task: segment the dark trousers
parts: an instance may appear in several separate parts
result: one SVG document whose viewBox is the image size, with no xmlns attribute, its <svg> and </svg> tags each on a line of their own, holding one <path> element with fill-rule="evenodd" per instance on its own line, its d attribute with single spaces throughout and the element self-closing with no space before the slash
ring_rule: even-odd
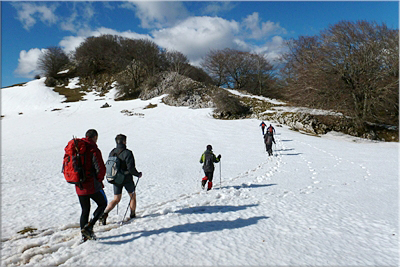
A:
<svg viewBox="0 0 400 267">
<path fill-rule="evenodd" d="M 272 156 L 272 144 L 266 144 L 266 150 L 270 156 L 271 154 Z"/>
<path fill-rule="evenodd" d="M 208 180 L 208 181 L 212 182 L 213 178 L 213 172 L 205 172 L 205 176 L 207 176 Z"/>
<path fill-rule="evenodd" d="M 97 221 L 103 213 L 107 205 L 107 199 L 105 194 L 103 190 L 100 190 L 100 191 L 90 195 L 84 195 L 78 196 L 82 211 L 80 219 L 80 226 L 82 230 L 86 224 L 87 224 L 89 220 L 90 210 L 91 205 L 90 202 L 91 199 L 95 201 L 97 205 L 97 207 L 94 213 L 91 222 L 92 227 Z"/>
</svg>

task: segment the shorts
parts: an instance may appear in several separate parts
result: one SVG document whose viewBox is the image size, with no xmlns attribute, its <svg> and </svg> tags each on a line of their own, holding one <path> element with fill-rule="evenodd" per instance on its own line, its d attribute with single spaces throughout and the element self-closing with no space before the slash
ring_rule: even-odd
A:
<svg viewBox="0 0 400 267">
<path fill-rule="evenodd" d="M 135 192 L 135 185 L 133 181 L 133 180 L 130 181 L 122 185 L 115 185 L 114 183 L 113 187 L 114 195 L 118 195 L 122 194 L 122 190 L 124 187 L 129 194 Z"/>
</svg>

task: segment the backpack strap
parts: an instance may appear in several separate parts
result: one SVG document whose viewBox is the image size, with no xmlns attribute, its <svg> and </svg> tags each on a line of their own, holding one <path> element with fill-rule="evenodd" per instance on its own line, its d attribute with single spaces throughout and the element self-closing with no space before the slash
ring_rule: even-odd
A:
<svg viewBox="0 0 400 267">
<path fill-rule="evenodd" d="M 122 152 L 126 150 L 126 148 L 123 148 L 122 150 L 117 153 L 114 153 L 112 154 L 116 156 L 120 159 L 121 163 L 123 161 L 125 164 L 126 166 L 126 162 L 122 160 L 119 158 L 119 156 Z M 128 171 L 123 171 L 121 168 L 121 170 L 124 174 L 128 174 L 130 172 Z"/>
<path fill-rule="evenodd" d="M 117 153 L 115 152 L 112 154 L 118 157 L 125 149 L 126 151 L 126 148 L 123 149 Z"/>
</svg>

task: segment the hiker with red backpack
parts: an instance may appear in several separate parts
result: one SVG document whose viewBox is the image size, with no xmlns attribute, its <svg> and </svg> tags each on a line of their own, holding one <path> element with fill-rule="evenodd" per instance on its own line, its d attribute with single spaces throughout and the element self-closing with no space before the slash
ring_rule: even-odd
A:
<svg viewBox="0 0 400 267">
<path fill-rule="evenodd" d="M 262 135 L 264 135 L 264 132 L 266 125 L 263 120 L 260 125 L 260 126 L 262 130 Z"/>
<path fill-rule="evenodd" d="M 214 169 L 215 169 L 214 164 L 220 162 L 221 156 L 219 154 L 217 158 L 214 153 L 212 151 L 212 147 L 211 145 L 207 145 L 206 150 L 202 155 L 200 159 L 200 163 L 203 163 L 203 170 L 206 176 L 202 178 L 202 182 L 201 185 L 203 190 L 208 180 L 208 184 L 207 191 L 212 189 L 213 182 L 212 184 Z"/>
<path fill-rule="evenodd" d="M 106 221 L 108 214 L 120 201 L 122 196 L 122 192 L 123 188 L 127 191 L 130 197 L 130 202 L 129 206 L 131 210 L 130 215 L 130 219 L 137 217 L 136 216 L 136 195 L 135 191 L 136 187 L 133 180 L 133 176 L 140 178 L 142 177 L 142 172 L 138 172 L 135 166 L 135 160 L 133 154 L 131 150 L 127 149 L 127 137 L 122 134 L 118 134 L 115 139 L 116 143 L 116 147 L 110 152 L 109 157 L 117 156 L 121 163 L 120 168 L 124 175 L 123 180 L 120 184 L 114 183 L 113 186 L 114 194 L 114 198 L 109 204 L 101 217 L 100 222 L 104 225 L 106 225 Z"/>
<path fill-rule="evenodd" d="M 275 130 L 273 126 L 272 125 L 271 123 L 270 125 L 267 129 L 267 132 L 271 133 L 273 136 L 275 134 Z"/>
<path fill-rule="evenodd" d="M 104 211 L 107 205 L 107 199 L 103 189 L 104 188 L 103 181 L 106 170 L 103 160 L 101 152 L 97 146 L 98 134 L 96 130 L 91 129 L 86 132 L 85 138 L 79 139 L 75 138 L 69 142 L 65 149 L 65 152 L 63 164 L 63 172 L 65 177 L 69 183 L 74 183 L 81 207 L 80 225 L 82 237 L 82 243 L 89 239 L 94 240 L 96 239 L 93 231 L 93 227 Z M 97 207 L 93 214 L 93 218 L 89 221 L 91 204 L 91 200 L 97 203 Z"/>
</svg>

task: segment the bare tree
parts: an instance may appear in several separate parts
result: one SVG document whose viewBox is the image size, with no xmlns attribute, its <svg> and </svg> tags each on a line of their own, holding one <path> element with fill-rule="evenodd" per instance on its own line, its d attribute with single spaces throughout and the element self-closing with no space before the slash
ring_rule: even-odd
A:
<svg viewBox="0 0 400 267">
<path fill-rule="evenodd" d="M 225 84 L 226 68 L 226 61 L 225 54 L 223 51 L 215 50 L 210 50 L 208 54 L 204 57 L 201 66 L 206 70 L 204 71 L 208 72 L 211 77 L 216 85 L 217 86 L 223 86 L 227 84 Z"/>
<path fill-rule="evenodd" d="M 257 93 L 262 94 L 266 93 L 267 89 L 271 84 L 273 80 L 272 71 L 273 71 L 273 67 L 266 58 L 261 55 L 227 48 L 226 49 L 217 51 L 213 50 L 209 52 L 203 60 L 202 65 L 210 74 L 218 86 L 225 86 L 229 88 L 242 89 L 257 94 Z"/>
<path fill-rule="evenodd" d="M 147 70 L 145 65 L 140 61 L 133 59 L 128 65 L 124 71 L 120 73 L 117 80 L 118 84 L 117 90 L 118 88 L 118 95 L 125 98 L 136 98 L 140 95 L 140 90 L 139 88 L 146 78 L 147 74 Z"/>
<path fill-rule="evenodd" d="M 140 61 L 145 65 L 149 75 L 154 75 L 164 69 L 164 62 L 162 50 L 156 45 L 153 41 L 145 39 L 131 39 L 125 38 L 120 41 L 122 47 L 121 58 L 125 59 L 128 63 L 135 59 L 136 61 Z"/>
<path fill-rule="evenodd" d="M 78 66 L 78 70 L 82 76 L 88 76 L 106 72 L 110 74 L 118 72 L 122 70 L 125 66 L 121 65 L 119 61 L 121 48 L 119 43 L 120 41 L 120 37 L 112 35 L 104 35 L 97 37 L 90 37 L 85 40 L 80 46 L 76 48 L 74 58 Z"/>
<path fill-rule="evenodd" d="M 55 77 L 59 71 L 63 70 L 63 69 L 66 65 L 70 63 L 70 61 L 68 57 L 61 47 L 55 46 L 51 46 L 53 47 L 48 47 L 41 55 L 39 58 L 37 63 L 38 67 L 42 72 L 44 76 L 49 77 Z"/>
<path fill-rule="evenodd" d="M 170 51 L 166 51 L 165 56 L 170 70 L 180 74 L 182 75 L 186 75 L 188 70 L 189 61 L 187 57 L 182 53 L 178 51 L 172 50 Z"/>
<path fill-rule="evenodd" d="M 355 23 L 346 21 L 342 21 L 321 32 L 319 36 L 307 37 L 299 37 L 299 39 L 288 42 L 289 52 L 282 57 L 286 64 L 282 72 L 285 78 L 287 89 L 292 99 L 314 106 L 324 108 L 333 108 L 354 116 L 361 123 L 368 120 L 375 122 L 388 123 L 398 122 L 398 64 L 399 58 L 398 31 L 387 28 L 385 24 L 379 25 L 374 22 L 359 21 Z"/>
</svg>

